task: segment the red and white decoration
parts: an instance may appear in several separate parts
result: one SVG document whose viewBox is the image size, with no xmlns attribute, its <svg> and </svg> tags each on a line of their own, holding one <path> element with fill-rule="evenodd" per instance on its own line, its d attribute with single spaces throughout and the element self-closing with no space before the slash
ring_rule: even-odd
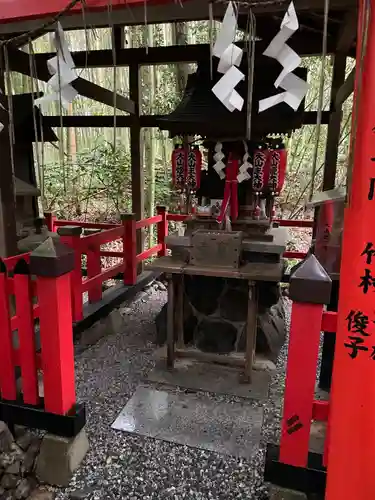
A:
<svg viewBox="0 0 375 500">
<path fill-rule="evenodd" d="M 198 146 L 189 147 L 187 152 L 184 147 L 180 145 L 175 145 L 175 148 L 172 154 L 172 176 L 173 186 L 180 191 L 186 190 L 190 191 L 194 191 L 198 189 L 200 185 L 200 181 L 202 164 L 202 154 Z"/>
</svg>

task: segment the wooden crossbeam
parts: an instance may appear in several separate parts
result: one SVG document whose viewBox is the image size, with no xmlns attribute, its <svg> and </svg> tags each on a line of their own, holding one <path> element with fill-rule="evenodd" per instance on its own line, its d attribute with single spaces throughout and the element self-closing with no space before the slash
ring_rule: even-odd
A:
<svg viewBox="0 0 375 500">
<path fill-rule="evenodd" d="M 113 127 L 114 121 L 114 116 L 105 116 L 62 116 L 62 124 L 67 127 L 77 127 L 109 128 Z M 161 115 L 142 115 L 139 117 L 140 127 L 159 127 Z M 120 128 L 131 127 L 136 119 L 136 116 L 127 116 L 121 115 L 116 117 L 116 126 Z M 317 112 L 313 111 L 308 111 L 304 113 L 303 120 L 303 124 L 306 125 L 316 124 L 317 116 Z M 44 122 L 52 127 L 59 127 L 61 122 L 61 116 L 44 116 Z M 324 111 L 322 117 L 322 124 L 329 124 L 330 111 Z"/>
<path fill-rule="evenodd" d="M 335 107 L 338 108 L 341 106 L 354 90 L 355 80 L 355 78 L 356 72 L 354 67 L 353 69 L 337 92 L 335 102 Z"/>
<path fill-rule="evenodd" d="M 71 84 L 81 95 L 112 107 L 116 106 L 117 109 L 133 114 L 135 109 L 133 101 L 125 97 L 118 94 L 114 98 L 114 92 L 106 89 L 94 83 L 80 77 Z M 9 50 L 9 61 L 11 71 L 16 71 L 25 75 L 31 76 L 29 55 L 21 50 Z M 35 58 L 35 74 L 37 78 L 43 81 L 48 81 L 51 76 L 47 67 L 47 60 L 54 56 L 54 54 L 49 54 L 48 57 L 40 58 L 36 55 Z"/>
</svg>

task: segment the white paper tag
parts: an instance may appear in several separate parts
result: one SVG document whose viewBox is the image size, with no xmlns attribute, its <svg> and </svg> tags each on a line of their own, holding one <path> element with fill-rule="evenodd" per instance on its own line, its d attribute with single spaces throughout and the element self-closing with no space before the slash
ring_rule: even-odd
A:
<svg viewBox="0 0 375 500">
<path fill-rule="evenodd" d="M 243 55 L 243 50 L 238 47 L 232 43 L 225 49 L 225 50 L 221 56 L 219 62 L 217 71 L 223 74 L 227 72 L 232 66 L 239 66 L 241 63 Z"/>
<path fill-rule="evenodd" d="M 223 19 L 221 28 L 217 36 L 217 38 L 213 48 L 213 55 L 220 58 L 229 45 L 234 41 L 236 33 L 237 25 L 237 18 L 235 10 L 232 2 L 229 2 L 225 15 Z"/>
<path fill-rule="evenodd" d="M 216 84 L 212 90 L 218 99 L 223 102 L 232 92 L 239 82 L 245 78 L 244 74 L 240 70 L 233 65 L 228 71 Z"/>
</svg>

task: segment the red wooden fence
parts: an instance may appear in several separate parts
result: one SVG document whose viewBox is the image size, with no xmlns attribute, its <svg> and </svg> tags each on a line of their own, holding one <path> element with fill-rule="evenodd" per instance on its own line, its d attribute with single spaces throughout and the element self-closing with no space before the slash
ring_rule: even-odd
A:
<svg viewBox="0 0 375 500">
<path fill-rule="evenodd" d="M 39 276 L 32 278 L 30 268 L 30 254 L 24 254 L 0 261 L 0 338 L 1 352 L 0 375 L 1 404 L 8 402 L 20 402 L 37 407 L 43 402 L 45 412 L 65 416 L 73 410 L 76 404 L 74 373 L 74 360 L 70 284 L 69 272 L 58 276 Z M 38 373 L 43 376 L 43 401 L 39 395 Z M 21 379 L 16 380 L 15 367 L 20 367 Z M 40 339 L 40 349 L 37 351 L 36 338 L 37 331 Z"/>
</svg>

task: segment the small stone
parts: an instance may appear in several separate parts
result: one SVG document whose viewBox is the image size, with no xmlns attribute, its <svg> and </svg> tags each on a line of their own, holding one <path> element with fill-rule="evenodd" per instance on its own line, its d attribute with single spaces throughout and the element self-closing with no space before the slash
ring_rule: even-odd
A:
<svg viewBox="0 0 375 500">
<path fill-rule="evenodd" d="M 44 488 L 40 487 L 32 491 L 31 496 L 30 494 L 29 500 L 53 500 L 55 499 L 55 495 L 53 492 L 49 491 Z"/>
<path fill-rule="evenodd" d="M 94 489 L 92 488 L 87 487 L 80 490 L 77 490 L 70 493 L 69 500 L 84 500 L 89 498 L 90 496 L 94 491 Z"/>
<path fill-rule="evenodd" d="M 1 497 L 0 495 L 0 500 L 13 500 L 15 499 L 14 492 L 12 491 L 6 491 Z"/>
<path fill-rule="evenodd" d="M 4 474 L 1 481 L 1 485 L 5 490 L 15 489 L 20 481 L 20 479 L 18 476 L 10 474 Z"/>
<path fill-rule="evenodd" d="M 14 440 L 13 436 L 9 430 L 8 426 L 2 421 L 0 421 L 0 453 L 10 451 L 12 443 L 14 442 Z"/>
<path fill-rule="evenodd" d="M 20 471 L 21 463 L 19 460 L 16 460 L 15 462 L 6 468 L 5 473 L 8 474 L 19 475 Z"/>
<path fill-rule="evenodd" d="M 41 443 L 41 439 L 39 438 L 34 438 L 27 451 L 26 452 L 24 460 L 21 466 L 21 472 L 23 476 L 28 474 L 32 471 L 34 464 L 36 458 L 39 452 Z"/>
<path fill-rule="evenodd" d="M 32 441 L 32 437 L 31 433 L 26 431 L 26 432 L 19 437 L 18 438 L 16 441 L 17 445 L 24 451 L 26 451 L 30 445 Z"/>
<path fill-rule="evenodd" d="M 33 480 L 23 478 L 20 482 L 17 487 L 15 491 L 15 499 L 18 500 L 22 500 L 28 498 L 31 492 L 35 486 L 35 482 Z"/>
<path fill-rule="evenodd" d="M 165 285 L 161 282 L 158 282 L 157 286 L 158 290 L 163 291 L 167 291 L 167 289 Z"/>
</svg>

